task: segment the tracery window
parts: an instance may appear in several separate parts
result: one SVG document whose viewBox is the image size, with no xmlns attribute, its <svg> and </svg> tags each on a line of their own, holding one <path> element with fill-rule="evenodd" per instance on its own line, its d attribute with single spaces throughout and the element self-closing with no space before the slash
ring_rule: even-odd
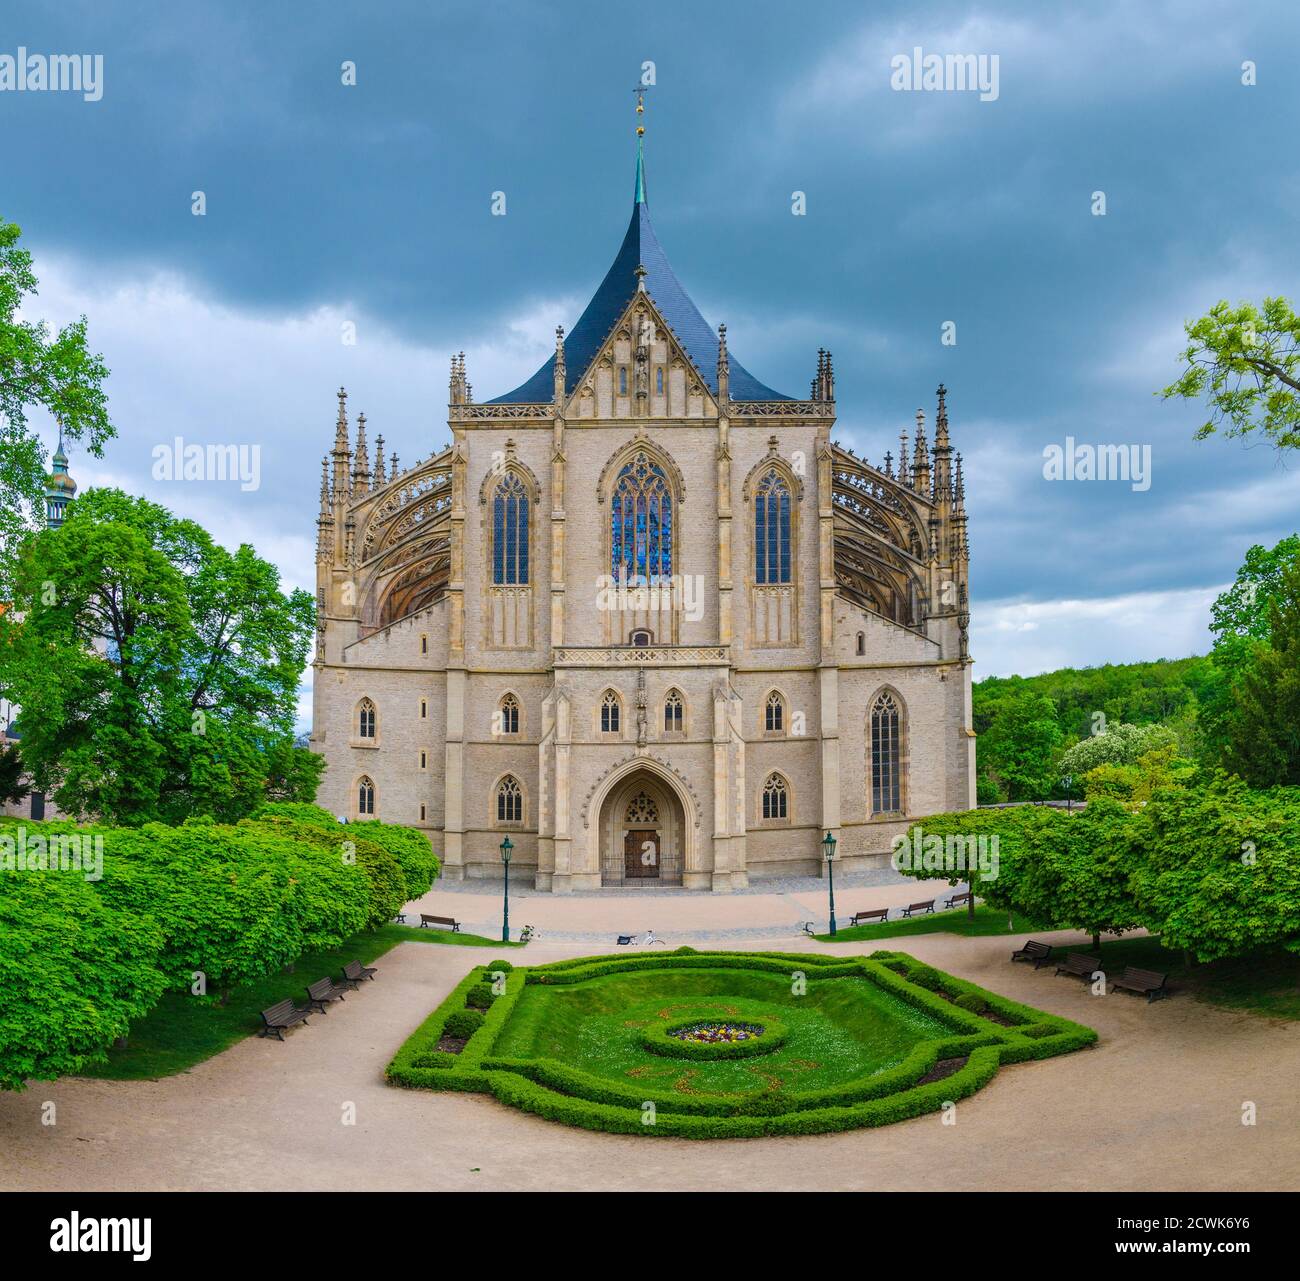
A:
<svg viewBox="0 0 1300 1281">
<path fill-rule="evenodd" d="M 900 714 L 898 704 L 890 693 L 881 693 L 872 708 L 870 724 L 872 767 L 872 813 L 895 813 L 901 811 L 900 742 Z"/>
<path fill-rule="evenodd" d="M 611 511 L 611 575 L 616 584 L 631 586 L 654 586 L 668 583 L 673 573 L 673 509 L 671 488 L 663 470 L 642 451 L 637 453 L 620 471 L 612 492 Z"/>
<path fill-rule="evenodd" d="M 768 695 L 765 707 L 765 722 L 764 727 L 766 733 L 783 733 L 785 726 L 785 707 L 784 700 L 778 692 L 774 691 Z"/>
<path fill-rule="evenodd" d="M 498 784 L 496 796 L 496 815 L 498 823 L 521 823 L 523 818 L 523 809 L 522 790 L 518 782 L 513 776 L 507 775 Z"/>
<path fill-rule="evenodd" d="M 755 584 L 788 584 L 792 582 L 791 541 L 791 508 L 790 491 L 785 479 L 775 468 L 763 476 L 755 491 L 754 539 L 755 557 Z"/>
<path fill-rule="evenodd" d="M 767 779 L 764 786 L 762 798 L 762 816 L 764 820 L 785 820 L 788 816 L 788 789 L 785 779 L 778 773 L 773 773 Z"/>
<path fill-rule="evenodd" d="M 358 797 L 357 812 L 360 817 L 372 817 L 375 812 L 375 788 L 372 780 L 366 776 L 362 776 L 358 783 Z"/>
<path fill-rule="evenodd" d="M 632 825 L 650 824 L 659 822 L 657 806 L 653 798 L 641 790 L 629 804 L 625 816 L 625 823 Z"/>
<path fill-rule="evenodd" d="M 364 739 L 374 739 L 376 735 L 376 709 L 374 703 L 368 698 L 362 698 L 358 708 L 358 737 Z"/>
<path fill-rule="evenodd" d="M 665 699 L 664 710 L 664 732 L 674 733 L 682 731 L 684 722 L 682 698 L 678 690 L 674 689 L 669 691 Z"/>
<path fill-rule="evenodd" d="M 507 694 L 501 701 L 499 712 L 500 733 L 504 735 L 517 735 L 519 731 L 519 702 L 513 694 Z"/>
<path fill-rule="evenodd" d="M 499 585 L 526 585 L 529 581 L 529 503 L 527 487 L 517 474 L 509 473 L 499 483 L 494 493 L 492 508 L 493 532 L 493 583 Z"/>
<path fill-rule="evenodd" d="M 619 733 L 621 724 L 621 704 L 617 694 L 612 690 L 606 692 L 602 699 L 600 714 L 600 727 L 602 733 Z"/>
</svg>

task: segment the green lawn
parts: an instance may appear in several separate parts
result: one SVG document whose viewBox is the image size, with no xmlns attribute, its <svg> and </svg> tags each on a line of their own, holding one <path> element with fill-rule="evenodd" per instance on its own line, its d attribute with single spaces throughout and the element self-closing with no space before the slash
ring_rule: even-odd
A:
<svg viewBox="0 0 1300 1281">
<path fill-rule="evenodd" d="M 1009 926 L 1007 911 L 977 904 L 973 917 L 966 907 L 906 919 L 848 927 L 840 927 L 833 939 L 829 934 L 815 935 L 819 942 L 849 942 L 906 936 L 936 932 L 946 932 L 970 937 L 1019 933 L 1040 928 L 1017 914 Z"/>
<path fill-rule="evenodd" d="M 744 970 L 684 969 L 612 974 L 569 987 L 526 986 L 493 1053 L 511 1059 L 553 1058 L 600 1077 L 624 1083 L 631 1078 L 665 1086 L 680 1080 L 691 1093 L 746 1094 L 789 1081 L 804 1090 L 835 1084 L 898 1064 L 919 1041 L 947 1036 L 950 1030 L 930 1016 L 868 982 L 812 983 L 804 995 L 794 995 L 789 976 Z M 683 1062 L 650 1055 L 641 1044 L 640 1030 L 656 1023 L 718 1020 L 759 1024 L 777 1020 L 788 1028 L 788 1038 L 776 1053 L 751 1059 Z"/>
<path fill-rule="evenodd" d="M 1144 936 L 1102 941 L 1103 969 L 1110 975 L 1117 975 L 1126 964 L 1169 974 L 1171 986 L 1208 1003 L 1240 1011 L 1291 1020 L 1300 1020 L 1300 955 L 1278 952 L 1187 965 L 1182 952 L 1165 949 L 1157 937 Z M 1083 939 L 1076 947 L 1064 949 L 1091 952 L 1091 947 Z"/>
<path fill-rule="evenodd" d="M 127 1046 L 110 1050 L 107 1063 L 85 1068 L 81 1075 L 107 1079 L 153 1079 L 188 1070 L 261 1028 L 260 1011 L 290 996 L 299 1006 L 306 1001 L 305 985 L 327 974 L 337 979 L 345 962 L 355 959 L 369 965 L 398 943 L 410 941 L 498 949 L 523 946 L 517 943 L 506 944 L 474 935 L 390 924 L 373 931 L 359 934 L 335 950 L 303 954 L 295 963 L 293 972 L 280 971 L 255 982 L 232 990 L 225 1006 L 177 993 L 165 993 L 157 1006 L 131 1029 Z M 383 982 L 382 967 L 376 981 Z"/>
</svg>

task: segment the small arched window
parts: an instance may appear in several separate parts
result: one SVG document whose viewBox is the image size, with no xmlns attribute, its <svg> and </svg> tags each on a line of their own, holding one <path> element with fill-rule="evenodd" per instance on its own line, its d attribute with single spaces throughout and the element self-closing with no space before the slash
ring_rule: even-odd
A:
<svg viewBox="0 0 1300 1281">
<path fill-rule="evenodd" d="M 773 468 L 763 476 L 755 492 L 755 583 L 760 585 L 773 584 L 788 584 L 792 582 L 791 541 L 791 511 L 790 490 L 782 474 Z"/>
<path fill-rule="evenodd" d="M 519 731 L 519 704 L 517 698 L 512 694 L 506 694 L 502 700 L 499 709 L 499 715 L 500 733 L 504 735 L 517 735 Z"/>
<path fill-rule="evenodd" d="M 785 779 L 778 773 L 773 773 L 767 779 L 764 786 L 762 798 L 762 816 L 764 820 L 784 820 L 788 818 L 788 789 Z"/>
<path fill-rule="evenodd" d="M 664 710 L 664 731 L 670 733 L 677 733 L 682 731 L 684 722 L 683 713 L 683 700 L 678 690 L 672 689 L 668 693 L 665 699 Z"/>
<path fill-rule="evenodd" d="M 631 646 L 640 648 L 649 647 L 653 642 L 653 636 L 651 631 L 647 629 L 636 629 L 631 632 L 629 642 Z"/>
<path fill-rule="evenodd" d="M 662 395 L 664 391 L 664 372 L 661 366 L 656 372 L 656 386 L 657 394 Z"/>
<path fill-rule="evenodd" d="M 508 775 L 498 784 L 496 798 L 496 815 L 498 823 L 521 823 L 523 818 L 522 790 L 518 782 L 513 776 Z"/>
<path fill-rule="evenodd" d="M 357 803 L 357 812 L 360 817 L 372 817 L 375 812 L 375 788 L 372 780 L 364 775 L 358 782 Z"/>
<path fill-rule="evenodd" d="M 865 634 L 862 632 L 858 632 L 856 638 L 856 653 L 860 656 L 865 655 Z"/>
<path fill-rule="evenodd" d="M 513 472 L 506 475 L 496 487 L 492 504 L 493 536 L 493 583 L 499 585 L 526 585 L 529 581 L 529 506 L 528 493 L 522 478 Z"/>
<path fill-rule="evenodd" d="M 621 706 L 618 695 L 611 690 L 606 692 L 602 699 L 600 714 L 600 727 L 602 733 L 620 733 L 621 719 Z"/>
<path fill-rule="evenodd" d="M 900 714 L 898 704 L 892 695 L 886 692 L 879 696 L 872 708 L 870 722 L 872 766 L 872 809 L 874 813 L 901 813 L 900 740 Z"/>
<path fill-rule="evenodd" d="M 376 709 L 374 703 L 368 698 L 364 698 L 359 705 L 358 712 L 357 734 L 360 739 L 374 739 L 376 735 Z"/>
<path fill-rule="evenodd" d="M 619 372 L 619 395 L 626 395 L 628 390 L 627 367 L 620 367 Z"/>
<path fill-rule="evenodd" d="M 785 705 L 784 700 L 778 692 L 774 691 L 768 695 L 765 707 L 765 720 L 764 724 L 765 732 L 771 734 L 783 733 L 785 728 Z"/>
</svg>

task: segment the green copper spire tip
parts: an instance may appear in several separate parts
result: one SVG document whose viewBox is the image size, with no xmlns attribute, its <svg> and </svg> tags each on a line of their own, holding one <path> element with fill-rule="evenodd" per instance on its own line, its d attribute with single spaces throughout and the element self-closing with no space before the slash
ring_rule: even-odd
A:
<svg viewBox="0 0 1300 1281">
<path fill-rule="evenodd" d="M 644 164 L 643 136 L 638 133 L 638 143 L 635 192 L 635 203 L 639 205 L 646 203 Z"/>
</svg>

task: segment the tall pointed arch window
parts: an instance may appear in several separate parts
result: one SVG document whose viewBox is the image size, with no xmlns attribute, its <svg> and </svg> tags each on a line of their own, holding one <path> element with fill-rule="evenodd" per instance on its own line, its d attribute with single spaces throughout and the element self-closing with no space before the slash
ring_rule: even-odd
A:
<svg viewBox="0 0 1300 1281">
<path fill-rule="evenodd" d="M 373 740 L 376 736 L 376 711 L 375 704 L 368 698 L 363 698 L 358 706 L 357 723 L 357 738 Z"/>
<path fill-rule="evenodd" d="M 615 583 L 628 586 L 654 586 L 668 583 L 673 573 L 673 505 L 671 489 L 663 470 L 641 450 L 620 471 L 613 489 L 611 505 L 611 575 Z"/>
<path fill-rule="evenodd" d="M 782 734 L 785 730 L 785 703 L 783 698 L 777 691 L 772 691 L 767 698 L 765 706 L 764 732 L 768 734 Z"/>
<path fill-rule="evenodd" d="M 680 692 L 674 688 L 667 693 L 664 705 L 664 729 L 666 733 L 681 733 L 684 725 L 683 702 Z"/>
<path fill-rule="evenodd" d="M 493 541 L 493 583 L 499 585 L 526 585 L 529 581 L 529 505 L 528 492 L 522 479 L 514 473 L 509 473 L 500 482 L 494 491 L 492 503 Z"/>
<path fill-rule="evenodd" d="M 763 476 L 755 491 L 754 535 L 755 561 L 755 583 L 759 585 L 788 584 L 792 582 L 791 533 L 791 499 L 788 485 L 782 473 L 773 468 Z"/>
<path fill-rule="evenodd" d="M 512 775 L 506 775 L 498 785 L 496 795 L 496 818 L 498 823 L 521 823 L 523 819 L 523 799 L 522 790 L 517 780 Z"/>
<path fill-rule="evenodd" d="M 784 778 L 778 773 L 773 773 L 766 780 L 762 796 L 762 818 L 767 821 L 788 819 L 788 787 Z"/>
<path fill-rule="evenodd" d="M 899 706 L 893 695 L 886 692 L 881 694 L 872 707 L 870 721 L 872 768 L 872 811 L 877 814 L 901 812 L 901 765 L 900 736 L 901 720 Z"/>
<path fill-rule="evenodd" d="M 357 787 L 357 812 L 359 817 L 367 818 L 373 816 L 375 812 L 375 788 L 372 780 L 368 776 L 364 776 L 359 779 Z"/>
<path fill-rule="evenodd" d="M 519 714 L 520 710 L 517 698 L 512 694 L 507 694 L 502 699 L 499 708 L 499 732 L 504 735 L 517 735 L 519 731 Z"/>
<path fill-rule="evenodd" d="M 621 705 L 618 695 L 611 690 L 605 693 L 602 700 L 600 711 L 600 728 L 602 733 L 619 733 L 621 726 Z"/>
</svg>

